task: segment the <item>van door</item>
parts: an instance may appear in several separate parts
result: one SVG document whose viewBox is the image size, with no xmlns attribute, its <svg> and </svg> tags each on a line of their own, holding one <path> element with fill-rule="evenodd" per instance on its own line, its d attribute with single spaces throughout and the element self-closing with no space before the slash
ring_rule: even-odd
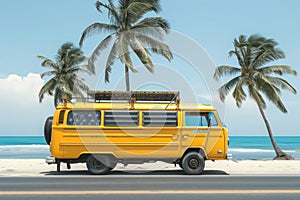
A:
<svg viewBox="0 0 300 200">
<path fill-rule="evenodd" d="M 216 117 L 216 113 L 214 112 L 211 112 L 207 113 L 207 118 L 208 122 L 209 132 L 206 138 L 205 149 L 209 159 L 216 159 L 223 158 L 225 154 L 224 141 L 224 134 L 222 126 L 221 126 Z"/>
<path fill-rule="evenodd" d="M 201 148 L 205 149 L 205 146 L 207 139 L 206 139 L 208 135 L 210 130 L 209 129 L 208 122 L 207 118 L 208 114 L 207 112 L 193 111 L 186 111 L 184 114 L 184 123 L 182 128 L 181 137 L 181 141 L 182 153 L 184 153 L 186 149 L 191 148 Z"/>
<path fill-rule="evenodd" d="M 224 137 L 222 128 L 219 124 L 216 117 L 214 112 L 186 111 L 184 115 L 184 125 L 182 129 L 181 140 L 182 153 L 189 148 L 203 148 L 207 155 L 208 159 L 215 159 L 222 158 L 224 153 Z"/>
</svg>

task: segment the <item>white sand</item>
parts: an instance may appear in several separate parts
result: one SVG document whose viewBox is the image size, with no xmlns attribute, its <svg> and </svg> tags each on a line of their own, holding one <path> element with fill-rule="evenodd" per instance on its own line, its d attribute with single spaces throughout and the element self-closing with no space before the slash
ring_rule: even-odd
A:
<svg viewBox="0 0 300 200">
<path fill-rule="evenodd" d="M 219 174 L 242 175 L 300 175 L 300 160 L 285 161 L 276 161 L 270 160 L 266 161 L 258 160 L 253 160 L 233 161 L 223 160 L 221 161 L 207 161 L 204 174 L 211 175 Z M 49 165 L 45 163 L 45 160 L 35 159 L 0 159 L 0 176 L 48 176 L 55 175 L 56 165 Z M 153 171 L 164 173 L 164 170 L 168 174 L 183 174 L 175 170 L 180 170 L 179 166 L 175 167 L 173 165 L 160 162 L 155 163 L 137 164 L 125 166 L 119 163 L 114 170 L 119 172 L 126 171 L 128 173 L 145 173 Z M 65 164 L 62 164 L 61 169 L 64 175 L 87 175 L 85 164 L 72 164 L 72 170 L 67 170 Z M 117 173 L 118 175 L 123 173 Z"/>
</svg>

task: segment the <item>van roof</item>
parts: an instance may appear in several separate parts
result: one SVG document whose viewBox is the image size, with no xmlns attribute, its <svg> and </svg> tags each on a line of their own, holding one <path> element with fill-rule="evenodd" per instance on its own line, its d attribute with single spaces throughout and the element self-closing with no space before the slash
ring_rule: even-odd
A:
<svg viewBox="0 0 300 200">
<path fill-rule="evenodd" d="M 135 102 L 132 109 L 132 105 L 128 102 L 76 102 L 74 103 L 68 103 L 65 105 L 62 104 L 58 105 L 57 109 L 90 109 L 109 110 L 177 110 L 177 104 L 173 103 L 169 104 L 170 103 L 159 103 L 139 102 Z M 214 106 L 203 104 L 198 104 L 180 103 L 179 105 L 179 109 L 182 110 L 203 110 L 212 111 L 216 110 Z"/>
</svg>

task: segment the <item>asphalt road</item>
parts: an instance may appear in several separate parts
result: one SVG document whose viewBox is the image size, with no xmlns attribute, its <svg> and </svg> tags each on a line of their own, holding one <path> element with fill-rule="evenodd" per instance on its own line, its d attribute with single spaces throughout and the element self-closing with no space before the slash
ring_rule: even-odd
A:
<svg viewBox="0 0 300 200">
<path fill-rule="evenodd" d="M 165 200 L 172 199 L 188 200 L 191 199 L 203 199 L 207 200 L 214 199 L 230 200 L 234 199 L 245 200 L 251 199 L 278 200 L 300 199 L 300 176 L 226 176 L 222 175 L 212 176 L 193 176 L 171 175 L 140 175 L 118 175 L 96 176 L 62 176 L 40 177 L 0 177 L 0 200 L 23 199 L 33 200 L 38 199 L 62 199 L 66 200 L 70 199 L 75 200 L 80 199 L 105 199 L 114 200 L 123 199 L 121 200 L 138 199 L 146 200 L 161 199 Z"/>
</svg>

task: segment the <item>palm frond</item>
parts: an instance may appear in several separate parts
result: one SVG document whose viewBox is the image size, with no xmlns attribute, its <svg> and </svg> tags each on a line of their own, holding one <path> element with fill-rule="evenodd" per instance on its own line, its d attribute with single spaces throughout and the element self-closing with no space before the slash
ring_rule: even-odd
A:
<svg viewBox="0 0 300 200">
<path fill-rule="evenodd" d="M 224 103 L 225 99 L 225 98 L 229 93 L 232 89 L 237 83 L 240 79 L 240 76 L 238 76 L 229 81 L 219 88 L 219 96 L 222 102 L 223 101 Z"/>
<path fill-rule="evenodd" d="M 78 87 L 77 87 L 73 89 L 73 97 L 72 98 L 76 97 L 79 98 L 77 97 L 82 98 L 84 97 L 82 90 Z"/>
<path fill-rule="evenodd" d="M 102 13 L 103 11 L 102 12 L 101 7 L 105 7 L 105 8 L 109 9 L 108 5 L 105 4 L 99 1 L 98 0 L 95 4 L 96 9 L 100 12 Z"/>
<path fill-rule="evenodd" d="M 153 73 L 154 67 L 154 66 L 149 56 L 149 54 L 146 49 L 136 37 L 132 38 L 133 41 L 130 44 L 130 46 L 131 48 L 139 59 L 150 72 Z"/>
<path fill-rule="evenodd" d="M 88 67 L 88 64 L 86 64 L 82 65 L 75 66 L 69 71 L 66 72 L 69 73 L 67 72 L 73 73 L 78 72 L 78 73 L 82 72 L 88 74 L 88 75 L 92 75 L 93 73 L 89 70 L 88 69 L 89 65 Z"/>
<path fill-rule="evenodd" d="M 120 59 L 123 64 L 133 72 L 137 72 L 137 70 L 133 65 L 133 63 L 130 56 L 130 55 L 131 54 L 126 51 L 124 51 L 127 52 L 127 53 L 122 54 L 124 53 L 122 53 L 120 56 Z"/>
<path fill-rule="evenodd" d="M 54 97 L 54 106 L 57 107 L 59 103 L 62 103 L 62 98 L 67 96 L 64 96 L 62 91 L 58 88 L 55 90 Z"/>
<path fill-rule="evenodd" d="M 54 75 L 54 77 L 57 73 L 57 71 L 49 71 L 45 72 L 40 75 L 42 79 L 46 76 L 50 76 Z"/>
<path fill-rule="evenodd" d="M 220 66 L 218 66 L 215 70 L 214 77 L 216 80 L 220 79 L 220 77 L 227 75 L 234 75 L 241 72 L 241 69 L 236 67 L 224 65 Z"/>
<path fill-rule="evenodd" d="M 271 83 L 276 85 L 283 89 L 285 89 L 295 94 L 297 93 L 296 89 L 290 84 L 285 80 L 281 78 L 268 76 L 265 76 Z"/>
<path fill-rule="evenodd" d="M 248 85 L 249 93 L 250 97 L 252 97 L 255 101 L 261 108 L 266 109 L 266 103 L 263 98 L 261 94 L 255 89 L 256 88 L 252 86 L 254 85 Z"/>
<path fill-rule="evenodd" d="M 117 58 L 119 58 L 119 42 L 117 41 L 115 41 L 112 47 L 108 56 L 105 68 L 105 82 L 108 83 L 110 78 L 109 79 L 109 74 L 110 74 L 112 69 L 111 67 Z"/>
<path fill-rule="evenodd" d="M 52 90 L 53 92 L 56 88 L 57 81 L 56 78 L 53 78 L 51 79 L 45 83 L 41 89 L 40 89 L 39 93 L 38 97 L 39 95 L 39 102 L 42 102 L 43 99 L 45 94 L 47 93 L 48 94 L 52 95 Z"/>
<path fill-rule="evenodd" d="M 131 58 L 130 53 L 126 53 L 125 55 L 124 53 L 124 58 L 120 58 L 125 60 L 122 62 L 125 64 L 127 68 L 128 68 L 133 72 L 137 72 L 137 70 L 134 66 Z"/>
<path fill-rule="evenodd" d="M 54 68 L 56 70 L 60 69 L 59 68 L 59 67 L 55 62 L 50 59 L 47 58 L 43 56 L 38 56 L 36 57 L 42 60 L 41 66 L 43 67 L 47 67 Z"/>
<path fill-rule="evenodd" d="M 115 32 L 117 31 L 119 27 L 115 25 L 111 24 L 99 23 L 94 23 L 86 28 L 82 34 L 79 44 L 81 48 L 83 44 L 83 42 L 86 38 L 98 33 L 105 32 L 105 31 L 111 33 L 111 32 Z"/>
<path fill-rule="evenodd" d="M 122 34 L 119 38 L 119 45 L 118 43 L 119 49 L 119 54 L 121 62 L 127 66 L 131 71 L 136 72 L 137 72 L 136 68 L 134 67 L 130 57 L 129 49 L 128 48 L 131 44 L 129 40 L 132 38 L 129 38 L 127 34 Z"/>
<path fill-rule="evenodd" d="M 236 105 L 239 107 L 241 107 L 242 103 L 246 98 L 247 96 L 243 88 L 244 82 L 245 80 L 242 78 L 240 78 L 237 82 L 235 86 L 235 88 L 232 94 L 236 102 Z"/>
<path fill-rule="evenodd" d="M 120 9 L 122 13 L 123 19 L 125 21 L 130 25 L 136 22 L 141 18 L 147 13 L 151 11 L 158 12 L 162 9 L 161 8 L 158 0 L 140 0 L 128 1 L 124 0 L 124 1 L 121 0 Z"/>
<path fill-rule="evenodd" d="M 72 91 L 74 86 L 73 81 L 71 81 L 67 79 L 60 79 L 60 81 L 57 87 L 62 91 L 64 96 L 72 96 Z"/>
<path fill-rule="evenodd" d="M 256 84 L 257 89 L 263 92 L 268 99 L 269 100 L 275 104 L 278 109 L 285 113 L 288 111 L 286 109 L 280 98 L 279 94 L 280 90 L 266 77 L 261 74 L 257 74 L 257 76 L 254 76 L 254 80 Z"/>
<path fill-rule="evenodd" d="M 70 49 L 68 55 L 65 60 L 66 60 L 66 65 L 69 67 L 74 67 L 72 66 L 76 65 L 80 64 L 86 60 L 86 58 L 80 48 L 73 47 L 75 48 Z"/>
<path fill-rule="evenodd" d="M 285 58 L 284 52 L 280 49 L 276 47 L 278 44 L 275 40 L 271 39 L 268 39 L 261 36 L 257 36 L 251 40 L 251 43 L 255 51 L 253 54 L 253 60 L 251 64 L 252 67 L 255 68 L 262 66 L 267 63 L 273 61 L 280 59 Z M 249 40 L 251 39 L 250 37 Z"/>
<path fill-rule="evenodd" d="M 269 48 L 270 49 L 266 49 L 258 50 L 257 54 L 256 52 L 256 56 L 253 60 L 251 64 L 251 65 L 253 68 L 257 68 L 262 66 L 269 62 L 271 62 L 280 59 L 285 58 L 284 52 L 279 49 Z"/>
<path fill-rule="evenodd" d="M 108 5 L 103 3 L 99 1 L 98 0 L 95 4 L 97 10 L 102 13 L 102 12 L 101 8 L 103 7 L 107 9 L 108 11 L 108 18 L 111 20 L 112 24 L 116 24 L 120 25 L 122 21 L 121 21 L 118 10 L 115 6 L 111 0 L 108 0 L 109 4 Z"/>
<path fill-rule="evenodd" d="M 235 50 L 239 56 L 240 61 L 242 61 L 243 65 L 244 66 L 248 66 L 249 60 L 248 51 L 249 53 L 250 46 L 249 42 L 246 40 L 246 36 L 245 35 L 241 35 L 238 39 L 234 39 L 234 42 Z"/>
<path fill-rule="evenodd" d="M 274 65 L 270 66 L 267 66 L 259 68 L 256 70 L 263 74 L 272 74 L 272 73 L 280 75 L 287 74 L 297 75 L 297 74 L 296 70 L 295 70 L 289 66 L 285 65 Z"/>
<path fill-rule="evenodd" d="M 92 74 L 88 69 L 84 69 L 88 67 L 88 65 L 78 65 L 80 66 L 75 66 L 71 68 L 66 70 L 65 73 L 66 74 L 73 74 L 83 72 L 83 73 Z"/>
<path fill-rule="evenodd" d="M 161 55 L 166 58 L 169 62 L 173 59 L 173 55 L 171 51 L 168 46 L 160 41 L 148 36 L 144 35 L 141 35 L 139 34 L 135 36 L 140 42 L 146 46 L 146 47 L 144 48 L 149 49 L 154 53 Z"/>
<path fill-rule="evenodd" d="M 246 67 L 246 66 L 242 58 L 242 54 L 241 56 L 240 53 L 237 48 L 238 47 L 234 47 L 234 50 L 229 51 L 229 57 L 233 56 L 234 55 L 235 55 L 237 59 L 240 66 L 242 67 Z"/>
<path fill-rule="evenodd" d="M 61 61 L 65 59 L 68 55 L 70 50 L 73 48 L 74 48 L 72 43 L 68 42 L 66 43 L 65 43 L 58 49 L 56 57 L 56 61 Z"/>
<path fill-rule="evenodd" d="M 122 20 L 120 15 L 120 11 L 114 4 L 112 0 L 108 0 L 109 4 L 109 8 L 108 17 L 110 19 L 111 23 L 119 26 L 120 28 L 122 24 Z"/>
<path fill-rule="evenodd" d="M 103 50 L 107 48 L 111 42 L 113 38 L 113 37 L 114 36 L 111 35 L 107 36 L 104 40 L 103 39 L 100 43 L 94 50 L 91 56 L 88 61 L 88 70 L 92 72 L 94 75 L 95 73 L 95 68 L 94 63 L 96 59 L 100 54 Z"/>
<path fill-rule="evenodd" d="M 77 93 L 83 94 L 82 93 L 81 91 L 84 91 L 85 92 L 89 90 L 89 88 L 85 83 L 84 81 L 86 81 L 82 78 L 77 76 L 72 79 L 73 83 L 72 92 L 74 95 L 77 95 Z"/>
<path fill-rule="evenodd" d="M 150 18 L 145 18 L 136 24 L 130 29 L 141 29 L 146 28 L 146 30 L 142 30 L 144 31 L 148 34 L 145 35 L 147 35 L 155 33 L 159 35 L 162 35 L 162 38 L 164 35 L 160 32 L 168 33 L 170 28 L 170 26 L 168 22 L 164 19 L 160 17 L 148 17 Z M 154 28 L 156 29 L 151 29 L 147 30 L 147 27 L 148 28 Z"/>
</svg>

